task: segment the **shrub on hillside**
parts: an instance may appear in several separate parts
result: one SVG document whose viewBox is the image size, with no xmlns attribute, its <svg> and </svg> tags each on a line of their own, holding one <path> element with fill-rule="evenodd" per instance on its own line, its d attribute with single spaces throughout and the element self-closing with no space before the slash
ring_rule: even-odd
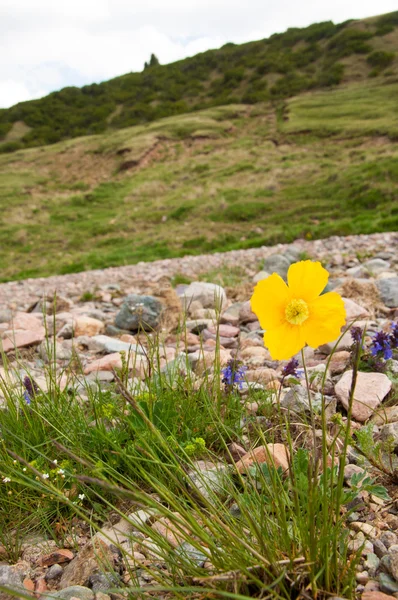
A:
<svg viewBox="0 0 398 600">
<path fill-rule="evenodd" d="M 395 55 L 394 53 L 390 52 L 379 51 L 375 51 L 367 57 L 367 61 L 370 66 L 379 70 L 383 70 L 393 62 Z"/>
<path fill-rule="evenodd" d="M 354 54 L 366 54 L 372 50 L 371 46 L 365 42 L 374 36 L 372 33 L 355 29 L 345 29 L 332 39 L 328 44 L 328 50 L 336 57 L 342 58 Z"/>
</svg>

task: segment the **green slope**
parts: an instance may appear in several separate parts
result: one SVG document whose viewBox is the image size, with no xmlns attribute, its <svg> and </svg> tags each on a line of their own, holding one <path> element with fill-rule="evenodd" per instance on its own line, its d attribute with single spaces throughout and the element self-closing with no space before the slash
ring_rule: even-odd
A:
<svg viewBox="0 0 398 600">
<path fill-rule="evenodd" d="M 380 86 L 374 80 L 329 90 L 309 92 L 286 101 L 282 107 L 273 107 L 270 103 L 218 107 L 103 134 L 75 139 L 40 148 L 29 149 L 0 155 L 0 255 L 2 280 L 70 272 L 177 256 L 293 241 L 298 237 L 308 238 L 398 229 L 398 112 L 397 108 L 398 84 Z"/>
<path fill-rule="evenodd" d="M 377 78 L 379 85 L 398 79 L 398 12 L 390 14 L 360 21 L 351 21 L 337 25 L 330 22 L 315 24 L 303 29 L 293 28 L 264 40 L 240 45 L 230 44 L 169 65 L 149 67 L 141 73 L 131 73 L 104 83 L 88 85 L 82 88 L 69 87 L 38 100 L 18 104 L 10 109 L 0 111 L 0 151 L 6 152 L 25 147 L 44 145 L 79 136 L 98 133 L 153 121 L 161 118 L 228 104 L 253 104 L 270 100 L 277 101 L 309 90 Z"/>
</svg>

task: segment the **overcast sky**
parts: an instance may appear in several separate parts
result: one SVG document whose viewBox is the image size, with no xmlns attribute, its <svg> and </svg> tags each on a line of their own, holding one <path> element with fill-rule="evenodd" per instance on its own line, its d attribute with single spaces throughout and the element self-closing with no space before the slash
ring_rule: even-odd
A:
<svg viewBox="0 0 398 600">
<path fill-rule="evenodd" d="M 145 62 L 153 51 L 163 64 L 212 48 L 218 47 L 229 41 L 239 43 L 263 38 L 293 26 L 305 26 L 315 22 L 331 20 L 337 23 L 350 18 L 360 18 L 397 10 L 397 0 L 222 0 L 0 0 L 0 107 L 7 107 L 21 101 L 37 98 L 66 86 L 99 82 L 132 71 L 141 71 Z"/>
</svg>

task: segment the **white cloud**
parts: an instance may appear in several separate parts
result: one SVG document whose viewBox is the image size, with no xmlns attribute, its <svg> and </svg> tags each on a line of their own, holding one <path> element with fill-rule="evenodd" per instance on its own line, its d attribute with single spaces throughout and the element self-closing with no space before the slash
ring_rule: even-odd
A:
<svg viewBox="0 0 398 600">
<path fill-rule="evenodd" d="M 0 13 L 0 107 L 7 107 L 17 102 L 40 96 L 68 85 L 81 85 L 95 81 L 101 81 L 131 71 L 139 71 L 153 51 L 164 64 L 233 41 L 237 43 L 263 38 L 292 26 L 304 26 L 313 22 L 330 19 L 339 22 L 350 18 L 370 16 L 376 11 L 380 13 L 396 10 L 396 0 L 379 0 L 376 9 L 373 0 L 317 0 L 303 0 L 299 3 L 294 0 L 248 0 L 244 3 L 239 0 L 115 0 L 6 0 L 1 0 Z"/>
<path fill-rule="evenodd" d="M 0 98 L 3 106 L 6 107 L 14 105 L 18 102 L 32 99 L 31 93 L 27 87 L 22 83 L 17 81 L 7 79 L 0 81 Z"/>
</svg>

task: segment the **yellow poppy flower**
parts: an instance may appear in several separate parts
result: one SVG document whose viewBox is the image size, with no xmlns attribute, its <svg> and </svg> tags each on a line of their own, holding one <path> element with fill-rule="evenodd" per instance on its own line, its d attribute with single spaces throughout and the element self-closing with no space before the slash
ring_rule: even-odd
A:
<svg viewBox="0 0 398 600">
<path fill-rule="evenodd" d="M 302 349 L 306 344 L 314 348 L 336 339 L 340 334 L 341 328 L 345 323 L 346 315 L 343 301 L 340 295 L 334 292 L 329 292 L 320 296 L 328 281 L 329 275 L 319 262 L 307 260 L 290 265 L 287 276 L 288 286 L 278 274 L 274 273 L 256 285 L 251 301 L 251 309 L 258 317 L 261 326 L 264 331 L 264 343 L 268 348 L 273 359 L 278 360 L 289 359 Z"/>
</svg>

